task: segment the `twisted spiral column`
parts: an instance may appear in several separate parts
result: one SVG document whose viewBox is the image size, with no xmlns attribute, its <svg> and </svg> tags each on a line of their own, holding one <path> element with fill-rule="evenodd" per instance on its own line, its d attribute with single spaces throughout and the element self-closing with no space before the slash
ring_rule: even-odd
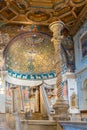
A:
<svg viewBox="0 0 87 130">
<path fill-rule="evenodd" d="M 62 30 L 64 26 L 63 22 L 59 21 L 58 21 L 51 23 L 49 26 L 50 30 L 53 32 L 53 36 L 51 40 L 54 44 L 55 52 L 56 67 L 56 73 L 57 79 L 56 83 L 57 91 L 57 96 L 58 100 L 62 98 L 62 90 L 61 83 L 62 79 L 61 72 L 61 63 L 60 50 L 61 48 L 60 47 L 62 38 L 63 38 L 61 35 L 61 30 Z"/>
</svg>

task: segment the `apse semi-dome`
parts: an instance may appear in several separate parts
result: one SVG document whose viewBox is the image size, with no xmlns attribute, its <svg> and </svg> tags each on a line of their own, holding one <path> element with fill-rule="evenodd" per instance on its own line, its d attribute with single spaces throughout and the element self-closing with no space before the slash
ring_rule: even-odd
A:
<svg viewBox="0 0 87 130">
<path fill-rule="evenodd" d="M 40 32 L 25 32 L 18 35 L 10 41 L 8 45 L 5 50 L 5 58 L 6 68 L 9 74 L 14 77 L 18 78 L 27 79 L 43 79 L 54 78 L 56 76 L 55 73 L 55 62 L 54 47 L 52 42 L 51 41 L 51 37 L 48 35 L 44 33 Z"/>
</svg>

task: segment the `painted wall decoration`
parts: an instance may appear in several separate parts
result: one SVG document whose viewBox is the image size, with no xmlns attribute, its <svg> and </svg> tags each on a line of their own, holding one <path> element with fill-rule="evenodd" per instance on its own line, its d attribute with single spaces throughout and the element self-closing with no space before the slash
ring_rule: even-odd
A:
<svg viewBox="0 0 87 130">
<path fill-rule="evenodd" d="M 5 113 L 5 88 L 3 84 L 3 81 L 2 83 L 0 79 L 0 113 Z"/>
<path fill-rule="evenodd" d="M 66 56 L 64 52 L 64 50 L 61 44 L 61 72 L 63 75 L 66 71 L 67 73 L 67 61 Z"/>
<path fill-rule="evenodd" d="M 67 80 L 66 80 L 62 82 L 63 92 L 63 96 L 64 100 L 68 100 L 68 87 Z"/>
<path fill-rule="evenodd" d="M 32 89 L 32 93 L 30 87 L 31 86 L 21 86 L 22 94 L 23 103 L 23 107 L 25 112 L 33 110 L 31 111 L 34 112 L 35 112 L 35 91 L 36 90 Z M 12 92 L 11 88 L 12 86 L 15 87 L 16 85 L 6 82 L 5 84 L 6 86 L 6 95 L 5 100 L 6 106 L 5 104 L 6 108 L 6 112 L 8 113 L 12 112 Z M 21 104 L 20 106 L 20 112 L 21 110 Z M 20 87 L 19 85 L 18 87 Z"/>
<path fill-rule="evenodd" d="M 32 25 L 34 24 L 30 25 L 25 25 L 19 24 L 21 25 L 4 25 L 0 27 L 1 34 L 8 34 L 9 36 L 9 41 L 17 35 L 21 33 L 27 31 L 28 31 L 32 32 L 30 31 L 35 32 L 42 32 L 46 33 L 50 35 L 51 34 L 48 28 L 48 26 L 40 25 L 42 26 L 38 25 Z"/>
<path fill-rule="evenodd" d="M 30 89 L 30 86 L 22 86 L 22 94 L 24 105 L 24 110 L 25 112 L 30 111 L 35 112 L 35 95 L 33 91 L 33 89 Z M 31 90 L 32 90 L 33 93 L 31 93 Z"/>
<path fill-rule="evenodd" d="M 62 32 L 64 36 L 62 42 L 61 46 L 62 46 L 63 51 L 66 61 L 66 65 L 67 71 L 72 72 L 75 70 L 75 61 L 74 48 L 74 42 L 72 38 L 72 36 L 70 36 L 69 31 L 66 29 L 65 28 Z"/>
<path fill-rule="evenodd" d="M 11 112 L 12 106 L 12 92 L 10 88 L 10 85 L 12 84 L 5 82 L 5 87 L 6 85 L 5 89 L 6 93 L 6 100 L 5 98 L 6 102 L 5 100 L 6 104 L 6 110 L 7 114 L 9 112 Z"/>
</svg>

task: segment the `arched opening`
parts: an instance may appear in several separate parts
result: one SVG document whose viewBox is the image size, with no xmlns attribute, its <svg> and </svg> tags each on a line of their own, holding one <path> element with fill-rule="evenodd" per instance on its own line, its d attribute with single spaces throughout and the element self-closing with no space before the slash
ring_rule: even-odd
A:
<svg viewBox="0 0 87 130">
<path fill-rule="evenodd" d="M 83 106 L 84 110 L 87 110 L 87 79 L 86 79 L 83 84 L 83 92 L 82 90 L 83 96 Z"/>
<path fill-rule="evenodd" d="M 87 55 L 87 32 L 82 36 L 81 41 L 82 54 L 82 57 L 86 57 Z"/>
</svg>

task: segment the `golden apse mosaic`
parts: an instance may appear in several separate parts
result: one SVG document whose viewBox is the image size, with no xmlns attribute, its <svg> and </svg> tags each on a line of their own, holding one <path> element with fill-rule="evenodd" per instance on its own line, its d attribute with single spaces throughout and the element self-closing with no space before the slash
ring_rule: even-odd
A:
<svg viewBox="0 0 87 130">
<path fill-rule="evenodd" d="M 33 74 L 44 73 L 48 73 L 54 71 L 55 71 L 55 62 L 54 47 L 52 42 L 51 44 L 50 36 L 44 33 L 36 32 L 25 32 L 16 36 L 16 37 L 12 39 L 8 45 L 5 53 L 6 61 L 6 68 L 14 71 L 14 72 L 21 73 Z"/>
</svg>

